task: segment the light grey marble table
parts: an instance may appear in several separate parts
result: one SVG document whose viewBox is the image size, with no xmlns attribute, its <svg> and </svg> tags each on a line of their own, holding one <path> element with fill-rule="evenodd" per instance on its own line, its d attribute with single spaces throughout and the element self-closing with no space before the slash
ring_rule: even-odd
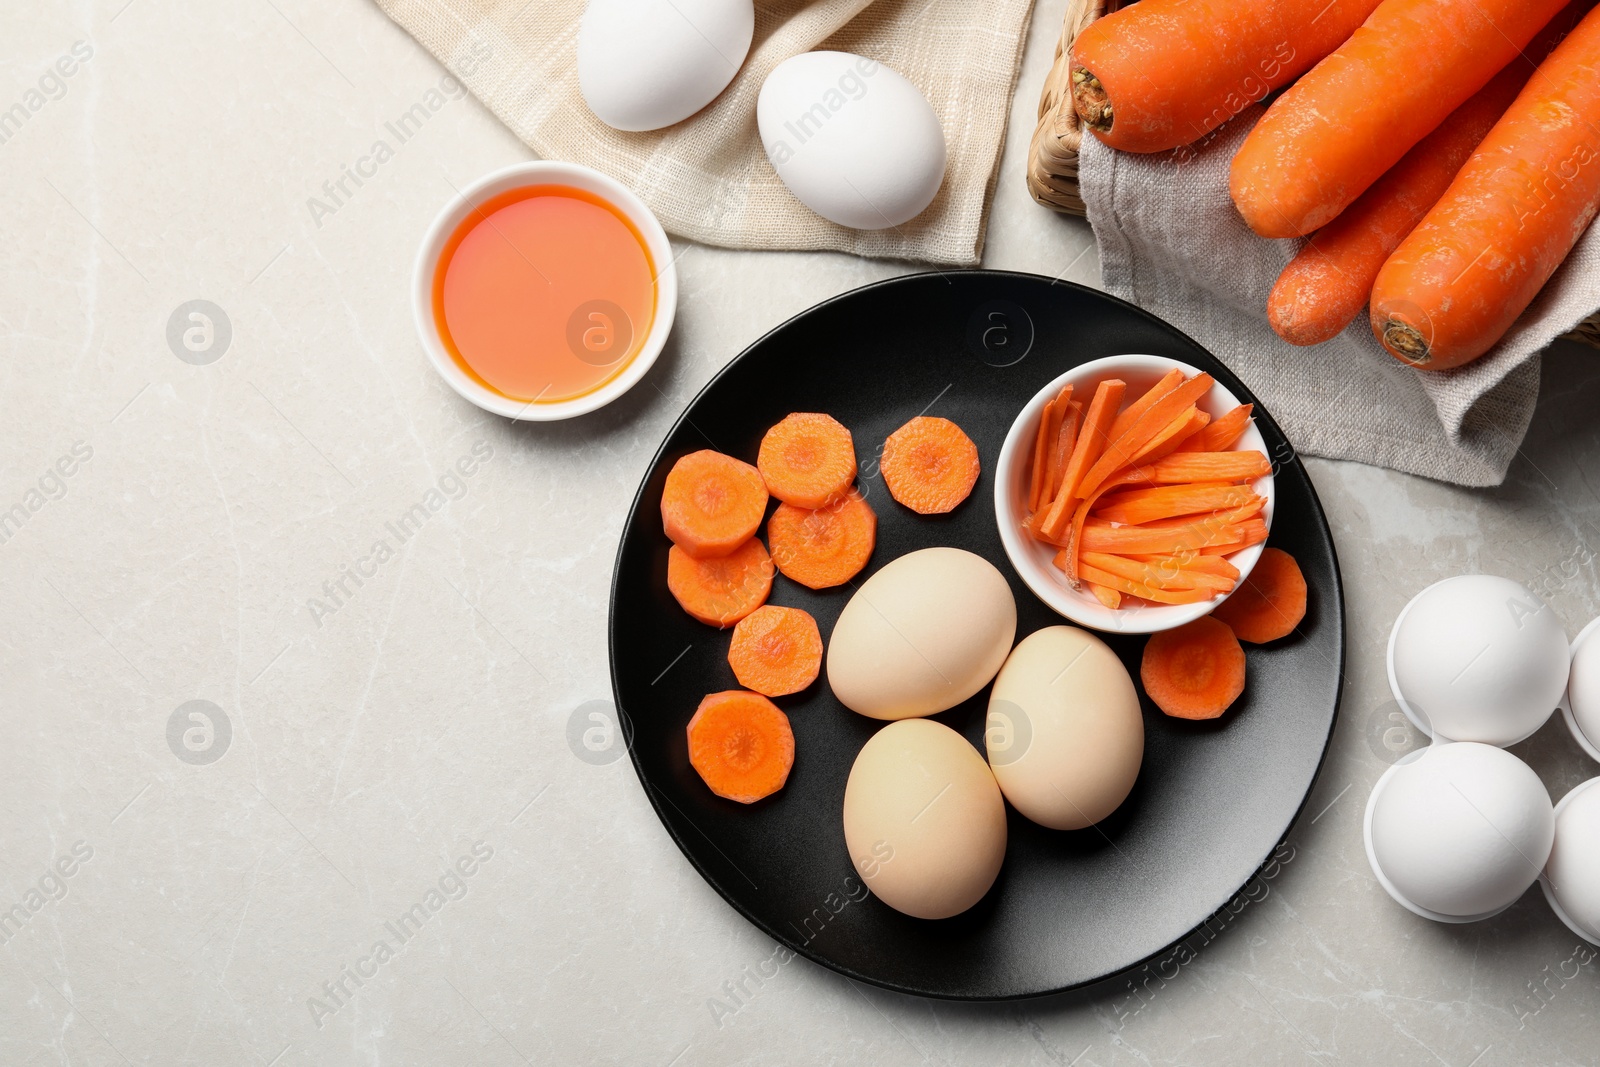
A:
<svg viewBox="0 0 1600 1067">
<path fill-rule="evenodd" d="M 1347 577 L 1350 658 L 1343 712 L 1325 770 L 1276 874 L 1197 957 L 1096 997 L 983 1007 L 927 1002 L 858 985 L 804 961 L 765 966 L 774 948 L 701 881 L 659 826 L 627 762 L 581 761 L 568 744 L 569 716 L 582 702 L 608 699 L 605 603 L 624 511 L 659 439 L 694 392 L 751 339 L 820 298 L 914 268 L 826 254 L 748 254 L 681 244 L 679 325 L 663 361 L 628 398 L 594 417 L 555 426 L 514 425 L 463 404 L 436 378 L 413 339 L 406 283 L 415 242 L 454 186 L 530 154 L 472 99 L 451 99 L 329 212 L 312 209 L 401 114 L 440 85 L 441 69 L 374 8 L 362 2 L 98 0 L 8 9 L 0 39 L 0 182 L 7 204 L 0 253 L 0 511 L 14 515 L 0 542 L 0 1064 L 98 1065 L 993 1063 L 1023 1064 L 1438 1063 L 1455 1067 L 1596 1062 L 1597 965 L 1533 893 L 1495 921 L 1457 929 L 1423 923 L 1387 900 L 1366 867 L 1358 824 L 1372 782 L 1413 738 L 1395 726 L 1380 663 L 1389 621 L 1415 590 L 1466 570 L 1512 575 L 1544 593 L 1573 632 L 1596 613 L 1600 377 L 1593 352 L 1566 347 L 1547 360 L 1540 414 L 1504 488 L 1470 492 L 1362 466 L 1311 460 Z M 1034 206 L 1019 182 L 1038 86 L 1050 60 L 1064 0 L 1044 0 L 1036 11 L 984 262 L 1094 284 L 1098 271 L 1087 227 Z M 1521 747 L 1557 796 L 1598 771 L 1553 723 Z M 169 321 L 197 298 L 221 310 L 203 354 L 169 344 Z M 419 502 L 429 517 L 401 538 L 388 526 Z"/>
</svg>

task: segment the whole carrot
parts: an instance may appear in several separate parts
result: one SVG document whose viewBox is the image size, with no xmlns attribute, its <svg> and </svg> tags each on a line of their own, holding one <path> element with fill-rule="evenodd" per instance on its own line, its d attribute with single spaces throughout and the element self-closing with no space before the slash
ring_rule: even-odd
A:
<svg viewBox="0 0 1600 1067">
<path fill-rule="evenodd" d="M 1438 370 L 1459 366 L 1481 356 L 1502 336 L 1556 270 L 1600 209 L 1600 11 L 1590 13 L 1550 56 L 1466 164 L 1440 200 L 1383 266 L 1374 287 L 1370 309 L 1374 332 L 1392 355 L 1414 366 Z"/>
<path fill-rule="evenodd" d="M 1305 346 L 1325 342 L 1340 333 L 1367 305 L 1375 279 L 1386 260 L 1440 198 L 1465 162 L 1515 99 L 1540 63 L 1595 4 L 1596 0 L 1576 0 L 1547 25 L 1529 47 L 1402 158 L 1400 162 L 1328 225 L 1316 232 L 1280 276 L 1267 301 L 1270 326 L 1288 343 Z"/>
<path fill-rule="evenodd" d="M 1514 58 L 1557 13 L 1568 0 L 1384 0 L 1361 27 L 1342 45 L 1285 92 L 1270 108 L 1242 144 L 1231 165 L 1230 188 L 1236 206 L 1255 233 L 1272 238 L 1303 236 L 1327 224 Z"/>
<path fill-rule="evenodd" d="M 1334 0 L 1329 4 L 1287 0 L 1144 0 L 1091 23 L 1077 38 L 1073 48 L 1072 87 L 1074 107 L 1084 124 L 1108 145 L 1121 150 L 1146 153 L 1166 150 L 1198 140 L 1246 107 L 1293 80 L 1339 46 L 1377 6 L 1378 0 Z"/>
</svg>

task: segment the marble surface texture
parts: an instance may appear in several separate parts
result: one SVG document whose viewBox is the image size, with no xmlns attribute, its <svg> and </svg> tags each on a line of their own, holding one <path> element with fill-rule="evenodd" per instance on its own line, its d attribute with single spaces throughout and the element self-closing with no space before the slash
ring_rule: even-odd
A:
<svg viewBox="0 0 1600 1067">
<path fill-rule="evenodd" d="M 679 325 L 662 362 L 623 402 L 566 425 L 514 425 L 465 405 L 430 370 L 413 336 L 406 284 L 416 240 L 453 188 L 529 153 L 471 99 L 451 99 L 329 212 L 308 205 L 387 135 L 384 125 L 440 85 L 442 70 L 372 5 L 297 1 L 82 0 L 8 7 L 0 40 L 0 176 L 7 212 L 0 252 L 0 510 L 25 509 L 0 543 L 0 907 L 24 916 L 0 927 L 0 1063 L 8 1065 L 749 1064 L 795 1063 L 1115 1065 L 1269 1063 L 1595 1064 L 1599 965 L 1532 892 L 1500 918 L 1467 928 L 1428 925 L 1387 900 L 1362 854 L 1359 816 L 1372 783 L 1415 737 L 1398 726 L 1381 667 L 1389 622 L 1412 593 L 1440 577 L 1476 570 L 1519 578 L 1545 595 L 1572 633 L 1600 611 L 1594 555 L 1600 548 L 1600 376 L 1593 351 L 1561 346 L 1545 361 L 1542 407 L 1503 488 L 1471 492 L 1359 465 L 1309 460 L 1343 563 L 1351 623 L 1344 707 L 1324 773 L 1268 889 L 1187 965 L 1087 997 L 974 1007 L 890 995 L 797 960 L 754 982 L 774 948 L 700 880 L 658 824 L 627 761 L 583 761 L 567 742 L 573 709 L 608 696 L 605 603 L 619 527 L 654 447 L 689 398 L 748 341 L 818 299 L 917 267 L 823 254 L 750 254 L 681 244 Z M 1065 0 L 1037 6 L 984 263 L 1095 284 L 1098 269 L 1087 227 L 1034 206 L 1020 180 L 1038 89 L 1053 50 Z M 1519 747 L 1557 797 L 1597 772 L 1555 721 Z M 445 502 L 381 564 L 362 563 L 393 518 L 438 489 Z M 210 301 L 215 332 L 192 353 L 180 336 L 190 300 Z M 422 902 L 428 920 L 402 941 L 385 926 Z M 732 1014 L 710 1006 L 739 980 L 746 989 Z"/>
</svg>

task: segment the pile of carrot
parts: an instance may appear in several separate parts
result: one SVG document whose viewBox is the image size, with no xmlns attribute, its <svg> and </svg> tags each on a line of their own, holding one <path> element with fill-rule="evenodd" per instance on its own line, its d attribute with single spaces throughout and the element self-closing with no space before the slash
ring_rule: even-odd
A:
<svg viewBox="0 0 1600 1067">
<path fill-rule="evenodd" d="M 849 583 L 866 565 L 876 545 L 877 516 L 854 484 L 858 471 L 852 434 L 843 424 L 823 413 L 792 413 L 768 430 L 761 441 L 755 466 L 714 450 L 702 450 L 680 457 L 668 473 L 661 498 L 662 527 L 672 544 L 668 558 L 668 587 L 686 613 L 719 629 L 734 625 L 763 605 L 771 591 L 774 570 L 811 589 L 826 589 Z M 893 499 L 921 515 L 949 513 L 969 496 L 981 472 L 976 446 L 956 424 L 944 418 L 917 416 L 888 436 L 878 466 Z M 767 521 L 768 546 L 757 535 L 772 497 L 780 502 Z"/>
<path fill-rule="evenodd" d="M 1143 0 L 1091 24 L 1074 43 L 1072 74 L 1073 104 L 1084 125 L 1114 149 L 1158 152 L 1195 141 L 1251 104 L 1282 88 L 1231 160 L 1230 193 L 1245 222 L 1264 238 L 1307 238 L 1268 299 L 1268 322 L 1290 344 L 1315 345 L 1336 336 L 1367 307 L 1373 333 L 1392 356 L 1429 371 L 1458 367 L 1487 353 L 1534 300 L 1600 210 L 1600 15 L 1593 0 L 1350 0 L 1300 5 L 1270 0 Z"/>
<path fill-rule="evenodd" d="M 659 508 L 668 540 L 667 588 L 689 616 L 717 628 L 733 627 L 727 659 L 742 689 L 712 693 L 704 699 L 687 727 L 690 762 L 714 794 L 748 805 L 779 791 L 787 780 L 794 761 L 794 740 L 787 717 L 769 698 L 799 693 L 815 682 L 823 659 L 823 642 L 814 617 L 804 610 L 767 604 L 776 573 L 817 591 L 846 584 L 865 568 L 876 545 L 877 516 L 854 484 L 858 471 L 852 434 L 843 424 L 823 413 L 792 413 L 769 429 L 760 443 L 755 465 L 710 449 L 679 457 L 666 477 Z M 967 498 L 979 476 L 978 453 L 971 439 L 950 420 L 919 415 L 886 440 L 879 466 L 893 499 L 920 514 L 946 514 Z M 770 552 L 758 535 L 764 518 Z M 769 502 L 780 501 L 767 518 Z"/>
<path fill-rule="evenodd" d="M 672 545 L 668 557 L 668 588 L 686 612 L 698 620 L 720 628 L 732 626 L 762 606 L 771 592 L 774 570 L 814 589 L 847 583 L 866 565 L 876 543 L 876 515 L 852 486 L 857 472 L 853 440 L 847 428 L 823 413 L 794 413 L 766 431 L 754 466 L 714 450 L 701 450 L 679 458 L 667 475 L 661 501 L 663 528 Z M 757 535 L 772 496 L 782 501 L 768 522 L 769 551 Z"/>
<path fill-rule="evenodd" d="M 1251 421 L 1251 405 L 1239 405 L 1214 420 L 1199 404 L 1214 384 L 1208 373 L 1188 377 L 1176 368 L 1124 407 L 1126 383 L 1115 378 L 1099 382 L 1085 407 L 1068 384 L 1044 406 L 1027 469 L 1029 513 L 1022 526 L 1030 536 L 1058 549 L 1053 560 L 1074 587 L 1084 588 L 1111 609 L 1138 603 L 1183 604 L 1209 601 L 1232 591 L 1240 574 L 1226 556 L 1266 540 L 1267 528 L 1261 514 L 1265 501 L 1249 484 L 1271 472 L 1269 460 L 1258 450 L 1234 450 Z"/>
</svg>

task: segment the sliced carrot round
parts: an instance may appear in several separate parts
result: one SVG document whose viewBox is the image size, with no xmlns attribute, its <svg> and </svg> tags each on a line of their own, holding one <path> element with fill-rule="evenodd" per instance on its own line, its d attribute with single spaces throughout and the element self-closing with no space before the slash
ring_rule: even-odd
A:
<svg viewBox="0 0 1600 1067">
<path fill-rule="evenodd" d="M 857 491 L 852 491 L 824 508 L 811 510 L 780 503 L 768 523 L 768 535 L 776 568 L 787 577 L 813 589 L 829 588 L 847 582 L 862 570 L 871 556 L 876 540 L 876 515 Z"/>
<path fill-rule="evenodd" d="M 1255 644 L 1267 643 L 1289 635 L 1304 618 L 1307 605 L 1307 585 L 1298 564 L 1288 553 L 1276 548 L 1267 547 L 1248 576 L 1231 595 L 1211 614 L 1230 627 L 1240 640 Z"/>
<path fill-rule="evenodd" d="M 954 423 L 944 418 L 920 416 L 911 420 L 888 437 L 879 465 L 894 500 L 922 515 L 948 513 L 966 499 L 976 482 L 980 471 L 978 451 L 971 439 Z"/>
<path fill-rule="evenodd" d="M 852 437 L 849 430 L 829 415 L 818 413 L 792 413 L 767 431 L 760 445 L 757 466 L 771 495 L 784 502 L 805 508 L 820 508 L 848 490 L 855 477 L 857 468 Z"/>
<path fill-rule="evenodd" d="M 805 610 L 765 604 L 741 620 L 734 629 L 728 655 L 729 662 L 740 685 L 769 697 L 791 694 L 807 688 L 818 676 L 823 654 L 823 644 L 815 619 Z"/>
<path fill-rule="evenodd" d="M 758 538 L 753 537 L 728 556 L 697 560 L 675 545 L 668 552 L 668 588 L 686 612 L 701 622 L 724 628 L 741 620 L 763 604 L 770 592 L 773 578 L 773 565 L 767 551 Z"/>
<path fill-rule="evenodd" d="M 788 717 L 767 698 L 755 693 L 732 690 L 706 695 L 687 727 L 689 761 L 715 795 L 748 805 L 775 793 L 784 786 L 794 761 L 795 744 Z"/>
<path fill-rule="evenodd" d="M 703 450 L 681 457 L 668 473 L 660 506 L 666 535 L 688 555 L 702 559 L 728 555 L 746 542 L 760 525 L 769 497 L 760 472 L 749 464 L 712 450 Z"/>
<path fill-rule="evenodd" d="M 1226 624 L 1208 615 L 1179 627 L 1152 635 L 1145 646 L 1141 664 L 1141 681 L 1146 692 L 1165 714 L 1177 718 L 1197 720 L 1217 718 L 1243 693 L 1246 676 L 1246 657 L 1235 635 Z"/>
</svg>

